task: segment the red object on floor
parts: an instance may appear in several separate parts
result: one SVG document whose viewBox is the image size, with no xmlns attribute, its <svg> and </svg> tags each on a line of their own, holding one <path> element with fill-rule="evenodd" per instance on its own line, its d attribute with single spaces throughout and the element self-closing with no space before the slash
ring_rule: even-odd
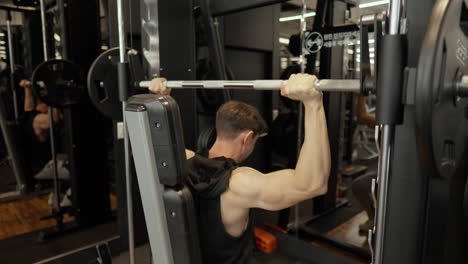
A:
<svg viewBox="0 0 468 264">
<path fill-rule="evenodd" d="M 256 244 L 257 248 L 263 252 L 268 254 L 269 253 L 273 252 L 277 247 L 277 241 L 276 237 L 272 234 L 262 229 L 255 227 L 254 229 Z"/>
</svg>

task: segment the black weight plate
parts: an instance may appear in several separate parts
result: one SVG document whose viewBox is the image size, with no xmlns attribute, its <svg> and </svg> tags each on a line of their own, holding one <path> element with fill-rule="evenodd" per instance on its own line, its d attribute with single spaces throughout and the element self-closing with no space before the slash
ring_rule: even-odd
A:
<svg viewBox="0 0 468 264">
<path fill-rule="evenodd" d="M 53 59 L 44 62 L 37 66 L 33 73 L 32 78 L 33 90 L 38 98 L 43 102 L 54 107 L 63 107 L 69 105 L 78 103 L 83 93 L 84 89 L 82 74 L 80 67 L 70 61 L 57 59 Z"/>
<path fill-rule="evenodd" d="M 197 140 L 197 151 L 200 151 L 209 149 L 212 147 L 216 140 L 216 131 L 215 127 L 210 126 L 203 129 L 199 136 Z"/>
<path fill-rule="evenodd" d="M 418 66 L 415 100 L 418 150 L 422 159 L 423 166 L 430 171 L 438 171 L 440 176 L 445 178 L 453 176 L 456 170 L 463 162 L 464 152 L 468 135 L 468 104 L 466 99 L 457 98 L 455 91 L 455 84 L 463 74 L 468 74 L 468 47 L 467 32 L 465 25 L 468 19 L 466 7 L 468 0 L 438 0 L 434 8 L 421 50 Z"/>
<path fill-rule="evenodd" d="M 118 80 L 118 71 L 117 66 L 119 62 L 119 48 L 113 48 L 104 52 L 98 56 L 91 66 L 87 76 L 88 92 L 91 100 L 95 107 L 104 115 L 115 120 L 122 120 L 122 104 L 119 99 Z"/>
</svg>

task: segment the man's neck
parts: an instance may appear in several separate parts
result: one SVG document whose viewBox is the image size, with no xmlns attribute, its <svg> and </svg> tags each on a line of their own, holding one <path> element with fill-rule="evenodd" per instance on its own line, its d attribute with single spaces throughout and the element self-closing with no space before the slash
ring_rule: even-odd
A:
<svg viewBox="0 0 468 264">
<path fill-rule="evenodd" d="M 239 162 L 239 154 L 235 147 L 233 142 L 229 142 L 222 140 L 217 139 L 212 148 L 210 149 L 209 154 L 209 158 L 224 157 L 235 160 L 237 162 Z"/>
</svg>

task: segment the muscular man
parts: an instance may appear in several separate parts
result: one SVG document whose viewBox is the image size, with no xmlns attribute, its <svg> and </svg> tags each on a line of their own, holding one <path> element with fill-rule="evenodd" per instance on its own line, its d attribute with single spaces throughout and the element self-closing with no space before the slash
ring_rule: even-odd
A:
<svg viewBox="0 0 468 264">
<path fill-rule="evenodd" d="M 192 189 L 195 198 L 203 263 L 214 264 L 239 264 L 248 263 L 254 246 L 253 223 L 250 208 L 261 208 L 266 210 L 275 211 L 290 207 L 300 202 L 326 193 L 330 167 L 330 154 L 326 120 L 322 100 L 322 93 L 314 88 L 316 76 L 300 74 L 291 76 L 286 86 L 281 87 L 282 95 L 295 100 L 301 100 L 305 106 L 305 140 L 295 169 L 283 170 L 265 174 L 252 168 L 239 166 L 252 152 L 258 139 L 264 135 L 267 129 L 265 122 L 255 108 L 242 102 L 232 101 L 221 106 L 217 113 L 216 120 L 217 139 L 211 149 L 194 154 L 189 152 L 189 176 L 187 182 Z M 168 94 L 170 91 L 164 87 L 164 79 L 154 79 L 150 85 L 150 90 L 155 93 Z"/>
</svg>

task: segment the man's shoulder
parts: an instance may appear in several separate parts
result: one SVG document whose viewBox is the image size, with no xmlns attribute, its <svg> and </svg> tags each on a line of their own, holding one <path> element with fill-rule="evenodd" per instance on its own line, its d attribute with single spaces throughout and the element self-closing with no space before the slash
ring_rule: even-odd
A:
<svg viewBox="0 0 468 264">
<path fill-rule="evenodd" d="M 253 168 L 249 167 L 236 167 L 232 172 L 232 176 L 242 177 L 248 175 L 258 175 L 260 172 Z"/>
<path fill-rule="evenodd" d="M 259 177 L 263 175 L 263 174 L 256 170 L 252 168 L 248 167 L 239 167 L 232 171 L 229 183 L 229 190 L 231 190 L 235 192 L 243 192 L 251 190 L 257 188 L 255 188 L 257 184 Z"/>
</svg>

